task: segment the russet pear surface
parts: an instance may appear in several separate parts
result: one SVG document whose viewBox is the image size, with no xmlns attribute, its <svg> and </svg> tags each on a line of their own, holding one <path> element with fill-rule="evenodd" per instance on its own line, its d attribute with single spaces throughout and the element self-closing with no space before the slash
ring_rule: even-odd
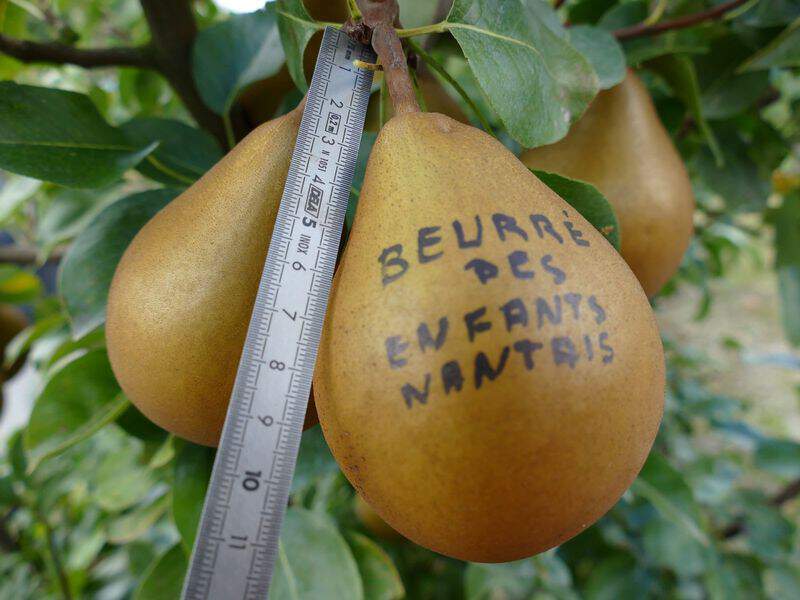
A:
<svg viewBox="0 0 800 600">
<path fill-rule="evenodd" d="M 156 215 L 135 237 L 118 265 L 109 295 L 106 331 L 111 365 L 124 392 L 147 417 L 168 431 L 197 443 L 215 446 L 218 442 L 288 169 L 302 113 L 300 108 L 255 130 L 197 182 Z"/>
<path fill-rule="evenodd" d="M 391 527 L 418 544 L 460 559 L 489 562 L 509 561 L 541 552 L 575 535 L 606 512 L 632 482 L 648 454 L 662 415 L 664 383 L 663 353 L 656 325 L 645 294 L 623 260 L 592 226 L 547 187 L 497 141 L 482 132 L 436 113 L 395 116 L 382 130 L 370 158 L 354 228 L 335 279 L 315 377 L 317 407 L 324 434 L 337 461 L 356 489 Z"/>
<path fill-rule="evenodd" d="M 661 122 L 646 87 L 633 72 L 629 71 L 624 81 L 612 89 L 601 92 L 565 138 L 557 143 L 524 152 L 520 158 L 528 167 L 557 173 L 594 184 L 607 198 L 612 205 L 620 223 L 621 253 L 636 275 L 648 296 L 654 296 L 676 271 L 690 241 L 693 231 L 694 196 L 684 164 Z"/>
</svg>

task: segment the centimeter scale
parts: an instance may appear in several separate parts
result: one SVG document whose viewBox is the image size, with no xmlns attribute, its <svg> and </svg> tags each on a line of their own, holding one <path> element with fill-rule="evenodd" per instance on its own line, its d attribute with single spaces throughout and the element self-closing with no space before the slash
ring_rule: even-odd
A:
<svg viewBox="0 0 800 600">
<path fill-rule="evenodd" d="M 297 456 L 311 383 L 372 83 L 372 72 L 355 67 L 353 61 L 376 62 L 374 52 L 333 27 L 326 28 L 315 68 L 240 363 L 183 592 L 184 600 L 219 599 L 266 599 L 277 555 L 280 527 L 284 517 Z"/>
</svg>

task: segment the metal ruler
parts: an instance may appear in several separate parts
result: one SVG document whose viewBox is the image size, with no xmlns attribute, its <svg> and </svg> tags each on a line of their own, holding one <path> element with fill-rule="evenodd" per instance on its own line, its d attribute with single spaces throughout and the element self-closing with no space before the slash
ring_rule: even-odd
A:
<svg viewBox="0 0 800 600">
<path fill-rule="evenodd" d="M 330 26 L 325 31 L 309 92 L 234 386 L 182 597 L 188 600 L 213 599 L 266 599 L 278 551 L 279 534 L 288 501 L 309 394 L 372 82 L 372 72 L 354 67 L 354 60 L 375 63 L 373 51 Z"/>
</svg>

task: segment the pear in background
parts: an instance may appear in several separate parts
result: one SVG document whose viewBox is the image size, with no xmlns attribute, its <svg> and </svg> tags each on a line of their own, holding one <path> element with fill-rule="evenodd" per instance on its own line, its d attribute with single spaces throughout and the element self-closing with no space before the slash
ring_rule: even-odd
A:
<svg viewBox="0 0 800 600">
<path fill-rule="evenodd" d="M 528 167 L 556 173 L 593 184 L 604 194 L 612 205 L 620 223 L 621 252 L 649 297 L 655 295 L 676 271 L 692 237 L 693 225 L 694 196 L 684 164 L 659 118 L 647 89 L 633 72 L 629 71 L 624 81 L 610 90 L 602 91 L 564 139 L 554 144 L 526 151 L 520 158 Z"/>
</svg>

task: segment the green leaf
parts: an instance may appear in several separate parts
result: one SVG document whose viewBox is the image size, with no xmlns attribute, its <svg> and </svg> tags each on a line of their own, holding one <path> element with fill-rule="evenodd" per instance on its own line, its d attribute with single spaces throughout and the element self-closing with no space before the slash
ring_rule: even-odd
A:
<svg viewBox="0 0 800 600">
<path fill-rule="evenodd" d="M 143 577 L 133 596 L 133 600 L 174 600 L 180 597 L 184 578 L 188 567 L 188 561 L 180 544 L 176 544 L 162 555 L 148 568 Z"/>
<path fill-rule="evenodd" d="M 784 196 L 782 205 L 775 213 L 774 223 L 775 229 L 775 245 L 776 251 L 775 268 L 778 275 L 783 323 L 787 338 L 794 346 L 800 346 L 800 192 L 796 191 L 788 195 Z"/>
<path fill-rule="evenodd" d="M 681 54 L 703 55 L 709 51 L 708 35 L 701 30 L 689 29 L 669 31 L 655 37 L 645 37 L 623 41 L 623 45 L 628 65 L 637 66 L 652 59 L 668 55 Z"/>
<path fill-rule="evenodd" d="M 292 482 L 292 494 L 309 487 L 328 475 L 339 471 L 338 465 L 334 459 L 324 438 L 320 427 L 313 427 L 303 433 L 294 475 Z"/>
<path fill-rule="evenodd" d="M 174 520 L 182 539 L 183 546 L 187 553 L 191 553 L 200 519 L 204 503 L 206 492 L 214 461 L 215 454 L 214 449 L 185 442 L 176 457 L 174 465 L 174 475 L 172 513 Z"/>
<path fill-rule="evenodd" d="M 596 73 L 584 56 L 570 44 L 566 33 L 552 9 L 544 3 L 517 0 L 501 3 L 490 0 L 455 0 L 445 26 L 458 42 L 485 94 L 511 136 L 527 148 L 559 141 L 566 134 L 571 123 L 579 118 L 598 91 L 599 85 Z"/>
<path fill-rule="evenodd" d="M 691 159 L 689 164 L 705 185 L 721 196 L 730 211 L 747 211 L 762 210 L 769 196 L 770 186 L 761 174 L 758 167 L 748 154 L 749 146 L 741 137 L 738 130 L 726 124 L 726 126 L 716 128 L 716 136 L 720 142 L 724 158 L 724 166 L 720 167 L 708 149 L 704 148 Z"/>
<path fill-rule="evenodd" d="M 638 478 L 630 488 L 633 492 L 649 501 L 663 517 L 675 525 L 682 527 L 692 538 L 705 547 L 710 546 L 710 541 L 702 523 L 702 517 L 691 490 L 681 473 L 677 470 L 658 452 L 651 452 Z"/>
<path fill-rule="evenodd" d="M 62 189 L 53 194 L 48 203 L 40 208 L 40 214 L 36 227 L 36 242 L 45 257 L 57 246 L 73 238 L 80 233 L 97 213 L 106 205 L 117 198 L 118 190 L 116 186 L 105 190 L 86 190 Z"/>
<path fill-rule="evenodd" d="M 755 464 L 762 471 L 789 479 L 800 477 L 800 443 L 789 440 L 766 438 L 759 442 L 755 455 Z"/>
<path fill-rule="evenodd" d="M 587 600 L 640 600 L 642 596 L 642 591 L 647 589 L 647 574 L 637 567 L 636 561 L 631 555 L 619 553 L 605 556 L 592 569 L 583 591 L 583 597 Z"/>
<path fill-rule="evenodd" d="M 107 537 L 109 542 L 113 544 L 128 544 L 138 539 L 147 533 L 169 509 L 171 501 L 170 494 L 163 494 L 153 502 L 136 508 L 129 512 L 113 520 L 108 524 Z"/>
<path fill-rule="evenodd" d="M 691 577 L 703 574 L 707 566 L 705 558 L 705 548 L 684 528 L 675 526 L 673 522 L 661 516 L 656 516 L 645 523 L 642 532 L 643 543 L 646 554 L 657 566 L 670 569 L 682 577 Z"/>
<path fill-rule="evenodd" d="M 780 67 L 795 67 L 800 66 L 800 16 L 769 44 L 761 49 L 741 66 L 740 71 L 750 71 Z"/>
<path fill-rule="evenodd" d="M 286 62 L 289 73 L 298 89 L 304 92 L 308 89 L 307 79 L 304 70 L 304 55 L 307 44 L 316 32 L 322 29 L 307 12 L 302 0 L 276 0 L 276 10 L 278 18 L 278 26 L 284 50 L 286 54 Z"/>
<path fill-rule="evenodd" d="M 600 89 L 608 89 L 618 84 L 624 79 L 626 71 L 626 58 L 621 46 L 614 36 L 609 32 L 599 28 L 579 24 L 568 29 L 569 39 L 573 46 L 582 53 L 591 64 L 598 76 Z"/>
<path fill-rule="evenodd" d="M 534 562 L 530 559 L 500 564 L 486 564 L 472 563 L 468 564 L 464 574 L 465 582 L 465 600 L 491 600 L 495 598 L 501 598 L 509 600 L 525 600 L 530 598 L 536 582 L 536 570 Z"/>
<path fill-rule="evenodd" d="M 355 532 L 349 532 L 346 537 L 360 573 L 364 588 L 364 598 L 371 600 L 398 600 L 405 597 L 405 591 L 399 574 L 392 560 L 380 546 L 365 535 Z"/>
<path fill-rule="evenodd" d="M 4 178 L 3 184 L 0 190 L 0 223 L 6 222 L 17 210 L 20 206 L 36 194 L 42 185 L 41 181 L 34 179 L 11 174 L 7 174 Z"/>
<path fill-rule="evenodd" d="M 198 34 L 193 51 L 193 72 L 197 86 L 204 101 L 212 110 L 222 115 L 227 114 L 240 92 L 250 84 L 273 75 L 279 71 L 285 60 L 278 29 L 274 6 L 270 4 L 265 9 L 256 12 L 231 16 L 226 20 L 205 29 Z"/>
<path fill-rule="evenodd" d="M 572 179 L 553 173 L 530 169 L 536 176 L 576 210 L 588 221 L 619 251 L 620 245 L 620 230 L 618 221 L 611 205 L 602 193 L 594 186 L 588 183 Z"/>
<path fill-rule="evenodd" d="M 136 118 L 122 125 L 121 129 L 132 143 L 139 145 L 157 142 L 159 146 L 136 168 L 144 175 L 167 186 L 186 187 L 192 184 L 214 165 L 223 155 L 217 142 L 211 135 L 204 131 L 175 120 L 159 118 Z"/>
<path fill-rule="evenodd" d="M 766 568 L 763 574 L 763 590 L 770 600 L 795 600 L 800 589 L 800 567 L 787 561 L 783 561 L 778 563 L 773 564 Z"/>
<path fill-rule="evenodd" d="M 760 0 L 742 15 L 741 20 L 742 22 L 755 27 L 771 27 L 785 25 L 793 21 L 795 18 L 800 17 L 800 5 L 794 0 Z"/>
<path fill-rule="evenodd" d="M 356 562 L 344 539 L 326 516 L 298 508 L 289 508 L 283 524 L 278 555 L 270 593 L 270 600 L 279 600 L 303 598 L 343 598 L 358 600 L 364 599 L 364 591 Z"/>
<path fill-rule="evenodd" d="M 126 197 L 107 207 L 96 216 L 71 246 L 62 263 L 59 275 L 59 290 L 70 318 L 73 334 L 79 338 L 104 323 L 108 292 L 115 269 L 124 251 L 140 228 L 177 195 L 178 191 L 165 189 L 148 191 Z"/>
<path fill-rule="evenodd" d="M 104 187 L 118 180 L 124 172 L 135 166 L 154 149 L 155 145 L 138 146 L 130 143 L 121 131 L 107 124 L 86 95 L 61 90 L 17 84 L 13 82 L 0 82 L 0 167 L 16 173 L 70 187 L 85 188 Z"/>
<path fill-rule="evenodd" d="M 9 303 L 21 303 L 36 299 L 40 294 L 42 290 L 42 285 L 40 279 L 33 273 L 13 265 L 7 264 L 0 264 L 0 302 Z"/>
<path fill-rule="evenodd" d="M 113 421 L 129 404 L 126 398 L 119 396 L 119 388 L 111 369 L 105 350 L 93 350 L 66 361 L 51 374 L 36 402 L 25 435 L 25 445 L 29 455 L 29 470 L 33 471 L 42 460 L 58 454 L 77 443 L 91 436 L 106 424 Z"/>
<path fill-rule="evenodd" d="M 685 104 L 704 136 L 718 166 L 724 166 L 724 158 L 718 142 L 707 122 L 703 112 L 700 89 L 694 64 L 686 55 L 668 55 L 649 61 L 647 66 L 662 76 L 672 89 L 677 97 Z"/>
<path fill-rule="evenodd" d="M 157 482 L 156 477 L 152 470 L 141 462 L 142 454 L 140 447 L 129 443 L 131 447 L 104 455 L 96 469 L 92 474 L 91 483 L 91 496 L 92 502 L 105 511 L 111 513 L 119 513 L 140 503 L 150 496 Z"/>
</svg>

